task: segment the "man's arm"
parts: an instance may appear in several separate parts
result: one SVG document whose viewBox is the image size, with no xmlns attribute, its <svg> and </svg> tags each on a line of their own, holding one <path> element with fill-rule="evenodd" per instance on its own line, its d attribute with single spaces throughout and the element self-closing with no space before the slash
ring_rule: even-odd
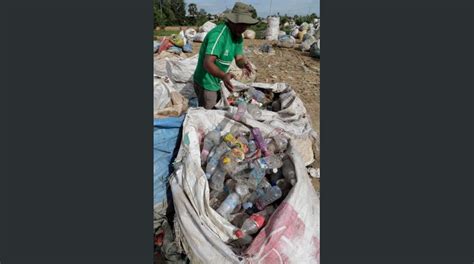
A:
<svg viewBox="0 0 474 264">
<path fill-rule="evenodd" d="M 250 74 L 254 72 L 254 71 L 250 63 L 246 57 L 242 55 L 238 55 L 236 56 L 235 57 L 236 64 L 239 68 L 243 69 L 245 75 L 250 76 Z"/>
<path fill-rule="evenodd" d="M 233 91 L 233 86 L 230 80 L 235 77 L 234 75 L 230 73 L 226 73 L 219 69 L 215 63 L 217 57 L 213 55 L 206 55 L 204 59 L 203 65 L 204 69 L 212 75 L 222 80 L 223 80 L 224 84 L 229 90 Z"/>
</svg>

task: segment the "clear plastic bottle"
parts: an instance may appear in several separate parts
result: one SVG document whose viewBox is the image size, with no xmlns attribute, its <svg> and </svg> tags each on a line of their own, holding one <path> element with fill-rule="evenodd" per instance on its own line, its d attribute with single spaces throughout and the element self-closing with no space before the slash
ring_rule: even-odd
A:
<svg viewBox="0 0 474 264">
<path fill-rule="evenodd" d="M 265 207 L 279 199 L 282 195 L 282 193 L 281 189 L 277 186 L 273 186 L 267 190 L 264 195 L 263 195 L 256 199 L 255 203 L 255 207 L 259 210 L 263 210 Z"/>
<path fill-rule="evenodd" d="M 273 156 L 262 157 L 258 159 L 255 161 L 255 165 L 263 169 L 277 169 L 282 167 L 283 163 L 280 157 L 279 157 L 275 155 L 271 155 Z"/>
<path fill-rule="evenodd" d="M 283 160 L 282 173 L 284 177 L 291 185 L 295 185 L 296 183 L 296 175 L 295 168 L 292 162 L 289 158 L 286 158 Z"/>
<path fill-rule="evenodd" d="M 237 193 L 233 192 L 229 194 L 216 211 L 223 217 L 227 219 L 232 211 L 235 209 L 240 202 L 240 197 Z"/>
<path fill-rule="evenodd" d="M 263 177 L 259 184 L 258 183 L 257 188 L 262 188 L 263 190 L 267 190 L 269 187 L 270 189 L 272 185 L 270 183 L 265 177 Z"/>
<path fill-rule="evenodd" d="M 210 157 L 206 166 L 206 175 L 208 179 L 209 179 L 216 169 L 219 164 L 221 158 L 223 154 L 229 151 L 230 149 L 225 142 L 221 142 L 215 149 L 213 155 Z"/>
<path fill-rule="evenodd" d="M 262 92 L 252 87 L 251 86 L 248 90 L 248 95 L 252 98 L 261 103 L 263 103 L 265 100 L 265 94 Z"/>
<path fill-rule="evenodd" d="M 261 118 L 262 114 L 262 112 L 259 107 L 258 105 L 254 104 L 248 104 L 247 106 L 247 110 L 251 116 L 257 119 Z"/>
<path fill-rule="evenodd" d="M 245 113 L 247 110 L 247 103 L 243 101 L 240 101 L 238 105 L 237 112 L 233 115 L 233 119 L 237 121 L 240 121 L 245 114 Z"/>
<path fill-rule="evenodd" d="M 265 222 L 265 218 L 261 215 L 257 213 L 256 214 L 252 214 L 249 218 L 244 221 L 241 228 L 236 231 L 235 234 L 239 239 L 244 237 L 246 235 L 252 235 L 257 233 L 263 226 Z"/>
<path fill-rule="evenodd" d="M 215 171 L 211 178 L 209 182 L 209 187 L 213 190 L 219 191 L 223 191 L 224 187 L 224 182 L 226 174 L 226 172 L 222 170 L 223 169 L 219 166 Z"/>
<path fill-rule="evenodd" d="M 263 155 L 265 156 L 269 156 L 271 153 L 268 151 L 266 143 L 261 133 L 259 128 L 253 128 L 251 131 L 256 143 L 257 147 L 261 150 Z"/>
<path fill-rule="evenodd" d="M 207 158 L 211 150 L 215 145 L 219 144 L 220 136 L 220 132 L 217 130 L 212 130 L 206 135 L 204 139 L 203 146 L 201 153 L 201 165 L 205 165 L 204 164 L 207 160 Z"/>
<path fill-rule="evenodd" d="M 237 178 L 237 181 L 242 184 L 249 186 L 252 189 L 256 189 L 258 185 L 265 176 L 265 170 L 258 167 L 256 167 L 251 170 L 246 177 L 241 177 Z"/>
</svg>

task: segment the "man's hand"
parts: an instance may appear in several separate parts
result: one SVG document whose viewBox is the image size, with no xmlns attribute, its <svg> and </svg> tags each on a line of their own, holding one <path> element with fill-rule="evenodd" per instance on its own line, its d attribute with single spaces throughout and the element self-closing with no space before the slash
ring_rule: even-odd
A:
<svg viewBox="0 0 474 264">
<path fill-rule="evenodd" d="M 226 73 L 224 76 L 223 81 L 225 86 L 226 86 L 232 93 L 234 88 L 231 82 L 231 79 L 235 78 L 235 75 L 231 73 Z"/>
<path fill-rule="evenodd" d="M 245 65 L 244 63 L 243 73 L 245 76 L 250 77 L 250 76 L 254 71 L 253 67 L 252 66 L 248 60 Z"/>
<path fill-rule="evenodd" d="M 248 77 L 250 76 L 250 74 L 254 72 L 254 70 L 251 64 L 246 57 L 239 55 L 235 57 L 236 63 L 236 65 L 243 70 L 243 75 L 244 75 Z"/>
</svg>

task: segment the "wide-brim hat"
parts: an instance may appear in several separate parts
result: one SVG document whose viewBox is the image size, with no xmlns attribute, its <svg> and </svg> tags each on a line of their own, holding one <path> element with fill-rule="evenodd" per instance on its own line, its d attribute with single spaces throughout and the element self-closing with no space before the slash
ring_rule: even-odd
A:
<svg viewBox="0 0 474 264">
<path fill-rule="evenodd" d="M 254 25 L 260 22 L 256 19 L 252 18 L 252 12 L 251 12 L 253 8 L 250 6 L 241 2 L 236 2 L 231 12 L 224 15 L 224 17 L 233 23 L 241 23 L 245 24 Z"/>
</svg>

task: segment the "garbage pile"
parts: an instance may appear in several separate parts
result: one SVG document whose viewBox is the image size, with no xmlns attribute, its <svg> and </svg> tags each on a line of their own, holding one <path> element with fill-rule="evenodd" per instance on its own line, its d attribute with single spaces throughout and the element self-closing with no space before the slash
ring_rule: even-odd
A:
<svg viewBox="0 0 474 264">
<path fill-rule="evenodd" d="M 288 96 L 289 94 L 274 93 L 271 89 L 264 89 L 260 90 L 253 87 L 249 87 L 249 89 L 237 92 L 233 92 L 230 96 L 227 97 L 227 101 L 230 106 L 235 106 L 239 109 L 244 109 L 248 111 L 253 117 L 259 119 L 257 118 L 262 115 L 260 110 L 267 110 L 277 112 L 281 110 L 281 105 L 280 96 Z"/>
<path fill-rule="evenodd" d="M 160 42 L 154 41 L 154 52 L 159 54 L 164 51 L 179 55 L 184 52 L 185 53 L 192 53 L 192 39 L 189 34 L 185 35 L 184 31 L 182 31 L 178 34 L 174 34 L 169 37 L 164 37 Z"/>
<path fill-rule="evenodd" d="M 289 141 L 283 136 L 276 134 L 270 137 L 264 138 L 259 128 L 252 128 L 248 134 L 239 130 L 239 127 L 234 125 L 229 132 L 222 137 L 219 128 L 211 131 L 204 137 L 201 153 L 201 164 L 209 182 L 210 192 L 210 205 L 220 215 L 238 228 L 235 231 L 236 240 L 231 243 L 238 251 L 251 243 L 254 237 L 263 226 L 296 182 L 296 177 L 294 165 L 286 156 L 285 152 Z"/>
</svg>

